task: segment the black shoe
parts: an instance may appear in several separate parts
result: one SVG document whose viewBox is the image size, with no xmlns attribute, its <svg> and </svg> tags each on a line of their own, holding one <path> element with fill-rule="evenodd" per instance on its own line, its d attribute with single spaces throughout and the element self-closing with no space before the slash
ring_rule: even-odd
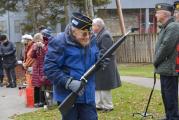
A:
<svg viewBox="0 0 179 120">
<path fill-rule="evenodd" d="M 97 111 L 102 111 L 104 109 L 102 108 L 96 108 Z"/>
<path fill-rule="evenodd" d="M 106 112 L 110 112 L 114 109 L 104 109 L 101 111 Z"/>
<path fill-rule="evenodd" d="M 34 106 L 36 108 L 40 107 L 39 106 L 39 103 L 35 103 Z"/>
<path fill-rule="evenodd" d="M 3 87 L 3 83 L 0 83 L 0 87 Z"/>
<path fill-rule="evenodd" d="M 10 84 L 5 87 L 7 88 L 11 88 L 12 85 Z"/>
<path fill-rule="evenodd" d="M 36 108 L 43 107 L 44 105 L 44 103 L 40 103 L 42 102 L 38 103 L 35 103 L 34 106 Z"/>
<path fill-rule="evenodd" d="M 43 107 L 44 105 L 44 103 L 40 102 L 39 105 L 39 107 Z"/>
<path fill-rule="evenodd" d="M 12 88 L 16 88 L 17 87 L 16 84 L 12 84 L 11 87 Z"/>
</svg>

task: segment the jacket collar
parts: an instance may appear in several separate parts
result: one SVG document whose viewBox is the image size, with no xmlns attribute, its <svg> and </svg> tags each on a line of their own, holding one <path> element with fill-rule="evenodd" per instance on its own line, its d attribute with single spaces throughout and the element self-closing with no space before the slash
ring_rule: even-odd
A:
<svg viewBox="0 0 179 120">
<path fill-rule="evenodd" d="M 102 28 L 98 34 L 97 33 L 96 39 L 98 40 L 102 34 L 105 30 L 105 28 Z"/>
<path fill-rule="evenodd" d="M 172 18 L 169 18 L 167 22 L 165 24 L 161 25 L 161 29 L 162 27 L 163 29 L 170 23 L 175 21 L 174 18 L 175 17 L 170 17 Z"/>
</svg>

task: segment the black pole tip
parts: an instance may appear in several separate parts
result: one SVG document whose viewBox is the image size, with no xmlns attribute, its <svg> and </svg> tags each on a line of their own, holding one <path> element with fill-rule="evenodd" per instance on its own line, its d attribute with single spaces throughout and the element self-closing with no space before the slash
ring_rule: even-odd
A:
<svg viewBox="0 0 179 120">
<path fill-rule="evenodd" d="M 140 29 L 138 28 L 131 28 L 131 32 L 135 32 L 136 31 Z"/>
</svg>

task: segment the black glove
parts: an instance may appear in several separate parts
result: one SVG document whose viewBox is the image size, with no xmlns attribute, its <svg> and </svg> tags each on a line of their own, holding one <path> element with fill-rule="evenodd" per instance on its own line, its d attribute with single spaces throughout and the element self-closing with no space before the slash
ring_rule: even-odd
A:
<svg viewBox="0 0 179 120">
<path fill-rule="evenodd" d="M 106 70 L 105 69 L 111 60 L 110 58 L 105 58 L 100 62 L 100 66 L 102 70 Z M 99 52 L 98 59 L 100 59 L 103 55 L 105 52 L 105 51 L 101 49 Z"/>
<path fill-rule="evenodd" d="M 100 63 L 101 69 L 104 70 L 105 70 L 105 69 L 110 62 L 112 60 L 109 58 L 104 58 Z"/>
<path fill-rule="evenodd" d="M 76 93 L 80 96 L 82 96 L 84 92 L 85 88 L 84 90 L 84 86 L 81 81 L 72 79 L 73 78 L 69 78 L 67 81 L 66 85 L 65 86 L 66 89 L 70 89 L 72 92 Z"/>
</svg>

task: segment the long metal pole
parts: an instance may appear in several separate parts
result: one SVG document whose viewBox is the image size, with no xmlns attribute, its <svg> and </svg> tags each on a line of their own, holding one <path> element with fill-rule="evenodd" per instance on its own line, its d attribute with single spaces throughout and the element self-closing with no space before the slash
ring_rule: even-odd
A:
<svg viewBox="0 0 179 120">
<path fill-rule="evenodd" d="M 11 36 L 10 31 L 10 20 L 9 9 L 7 12 L 8 25 L 8 33 L 9 41 L 11 39 L 10 36 Z M 8 4 L 9 4 L 9 0 L 8 0 Z"/>
</svg>

